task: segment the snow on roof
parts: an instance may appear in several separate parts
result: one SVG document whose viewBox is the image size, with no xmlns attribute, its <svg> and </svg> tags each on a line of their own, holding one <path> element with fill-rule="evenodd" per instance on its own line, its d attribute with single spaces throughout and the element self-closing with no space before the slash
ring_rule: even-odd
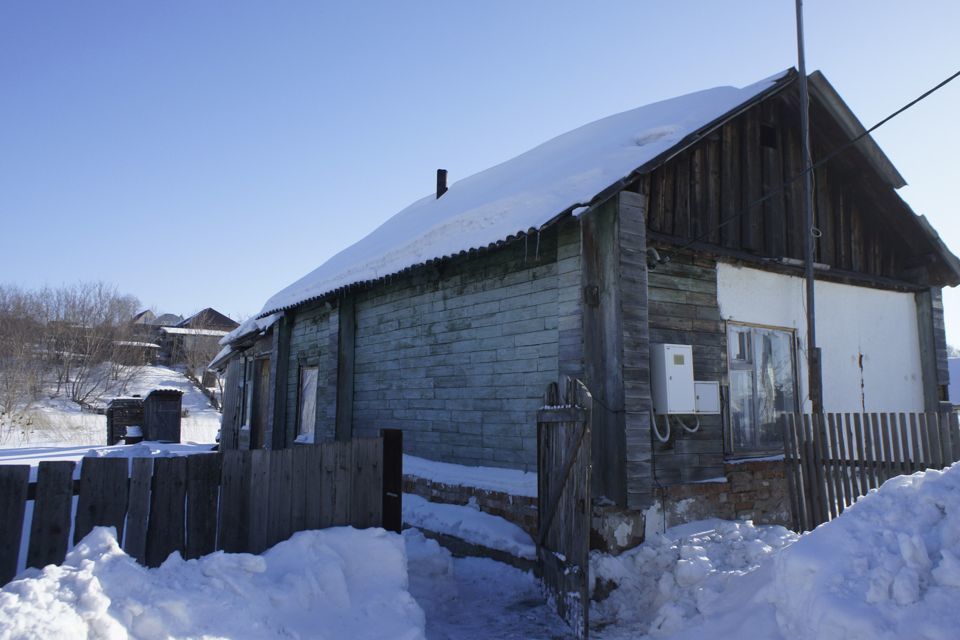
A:
<svg viewBox="0 0 960 640">
<path fill-rule="evenodd" d="M 332 257 L 326 263 L 271 297 L 258 315 L 263 316 L 327 294 L 343 287 L 378 279 L 430 261 L 489 246 L 515 235 L 536 231 L 564 212 L 589 205 L 597 195 L 683 142 L 685 138 L 769 90 L 791 73 L 786 71 L 743 88 L 718 87 L 662 101 L 601 119 L 559 136 L 512 159 L 453 184 L 439 200 L 432 194 L 402 210 L 360 241 Z"/>
<path fill-rule="evenodd" d="M 196 329 L 180 327 L 162 327 L 161 331 L 168 334 L 187 335 L 212 336 L 225 336 L 229 333 L 223 330 L 203 329 Z"/>
<path fill-rule="evenodd" d="M 154 344 L 154 343 L 134 341 L 114 341 L 114 344 L 121 346 L 136 347 L 154 349 L 160 349 L 160 345 Z"/>
</svg>

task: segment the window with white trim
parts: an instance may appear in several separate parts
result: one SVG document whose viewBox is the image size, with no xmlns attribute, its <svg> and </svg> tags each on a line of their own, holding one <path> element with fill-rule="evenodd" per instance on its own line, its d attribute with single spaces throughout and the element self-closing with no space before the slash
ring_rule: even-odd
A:
<svg viewBox="0 0 960 640">
<path fill-rule="evenodd" d="M 318 366 L 302 366 L 300 372 L 298 418 L 298 426 L 296 442 L 301 443 L 314 443 L 314 436 L 316 416 L 316 405 L 318 370 Z"/>
<path fill-rule="evenodd" d="M 793 330 L 732 323 L 728 323 L 727 334 L 729 382 L 729 428 L 728 447 L 731 454 L 750 454 L 773 453 L 782 451 L 781 419 L 783 414 L 797 411 L 795 352 L 795 339 Z"/>
</svg>

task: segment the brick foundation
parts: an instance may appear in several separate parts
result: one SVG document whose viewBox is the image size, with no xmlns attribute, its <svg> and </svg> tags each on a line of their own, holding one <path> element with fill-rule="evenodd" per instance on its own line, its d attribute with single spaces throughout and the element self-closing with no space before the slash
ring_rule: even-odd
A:
<svg viewBox="0 0 960 640">
<path fill-rule="evenodd" d="M 444 484 L 419 477 L 404 475 L 403 491 L 421 496 L 433 502 L 451 504 L 464 505 L 474 498 L 481 511 L 501 517 L 516 524 L 533 537 L 537 527 L 537 497 L 532 497 L 511 495 L 507 493 L 466 486 Z"/>
<path fill-rule="evenodd" d="M 725 481 L 672 485 L 658 489 L 658 499 L 662 499 L 660 506 L 667 527 L 705 518 L 715 517 L 730 520 L 752 520 L 758 524 L 778 524 L 789 527 L 791 523 L 791 517 L 788 491 L 783 460 L 768 460 L 724 465 Z"/>
</svg>

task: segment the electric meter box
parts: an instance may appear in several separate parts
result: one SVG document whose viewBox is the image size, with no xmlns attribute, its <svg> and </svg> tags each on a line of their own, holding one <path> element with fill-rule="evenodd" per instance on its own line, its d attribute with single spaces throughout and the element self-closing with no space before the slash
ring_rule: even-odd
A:
<svg viewBox="0 0 960 640">
<path fill-rule="evenodd" d="M 692 345 L 662 344 L 652 344 L 650 370 L 654 412 L 661 415 L 678 414 L 696 414 L 696 405 L 692 353 Z"/>
<path fill-rule="evenodd" d="M 701 415 L 715 415 L 721 413 L 719 388 L 719 383 L 714 381 L 694 381 L 696 414 Z"/>
</svg>

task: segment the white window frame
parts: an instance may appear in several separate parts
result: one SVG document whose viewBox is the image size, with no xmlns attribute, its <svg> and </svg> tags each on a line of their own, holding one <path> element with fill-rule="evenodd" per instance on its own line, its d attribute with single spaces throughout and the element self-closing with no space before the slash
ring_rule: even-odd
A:
<svg viewBox="0 0 960 640">
<path fill-rule="evenodd" d="M 296 443 L 315 443 L 317 414 L 317 393 L 319 385 L 319 366 L 315 364 L 302 364 L 299 369 L 298 378 L 297 419 L 297 428 Z M 312 384 L 304 380 L 309 371 L 313 374 Z M 307 411 L 311 411 L 312 415 L 309 420 L 305 420 Z M 309 385 L 305 390 L 305 383 Z"/>
</svg>

